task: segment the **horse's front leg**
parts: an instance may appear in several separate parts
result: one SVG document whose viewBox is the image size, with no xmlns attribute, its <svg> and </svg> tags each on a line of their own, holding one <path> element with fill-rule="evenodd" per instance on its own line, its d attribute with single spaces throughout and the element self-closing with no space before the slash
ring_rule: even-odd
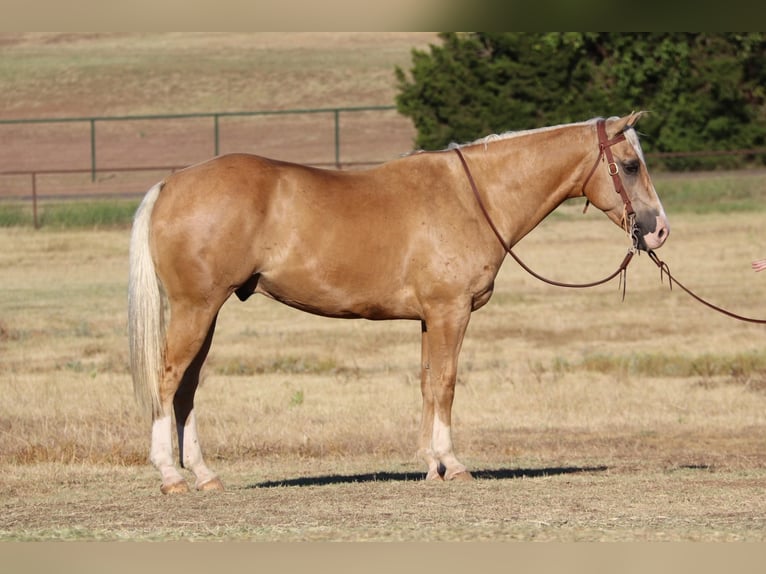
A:
<svg viewBox="0 0 766 574">
<path fill-rule="evenodd" d="M 426 480 L 441 480 L 444 469 L 440 467 L 440 463 L 432 448 L 432 441 L 434 417 L 434 395 L 431 388 L 430 374 L 431 374 L 426 322 L 422 320 L 421 325 L 421 390 L 423 405 L 419 436 L 419 444 L 418 455 L 425 460 L 428 468 Z"/>
<path fill-rule="evenodd" d="M 428 466 L 427 480 L 472 479 L 470 473 L 454 454 L 451 432 L 451 416 L 457 373 L 458 358 L 470 313 L 456 314 L 454 310 L 434 315 L 423 322 L 422 335 L 421 387 L 423 398 L 423 412 L 421 421 L 419 453 L 424 459 Z"/>
</svg>

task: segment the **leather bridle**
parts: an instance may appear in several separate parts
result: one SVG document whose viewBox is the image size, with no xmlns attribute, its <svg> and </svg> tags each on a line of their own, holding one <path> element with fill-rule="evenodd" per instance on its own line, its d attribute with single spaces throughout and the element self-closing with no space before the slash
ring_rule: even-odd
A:
<svg viewBox="0 0 766 574">
<path fill-rule="evenodd" d="M 627 139 L 623 130 L 614 137 L 609 139 L 606 132 L 605 124 L 605 120 L 601 119 L 597 121 L 597 130 L 599 142 L 599 154 L 582 187 L 582 192 L 585 196 L 585 189 L 596 169 L 601 159 L 606 158 L 608 172 L 612 179 L 615 190 L 621 197 L 625 207 L 625 212 L 628 217 L 635 215 L 632 204 L 619 175 L 619 167 L 615 161 L 610 147 Z"/>
<path fill-rule="evenodd" d="M 601 159 L 606 157 L 608 173 L 611 177 L 615 187 L 615 191 L 621 196 L 624 204 L 624 219 L 623 224 L 626 230 L 630 229 L 633 245 L 624 258 L 617 270 L 605 278 L 594 282 L 579 284 L 560 282 L 546 278 L 536 273 L 523 262 L 513 251 L 510 244 L 505 241 L 493 221 L 482 199 L 475 181 L 464 156 L 459 147 L 453 148 L 460 160 L 474 195 L 481 210 L 490 227 L 503 248 L 523 269 L 536 278 L 546 283 L 556 286 L 574 288 L 585 288 L 599 285 L 609 282 L 620 274 L 624 298 L 627 267 L 637 248 L 640 236 L 635 220 L 635 213 L 626 191 L 619 176 L 619 167 L 614 160 L 610 147 L 626 139 L 623 131 L 611 139 L 607 137 L 604 120 L 600 119 L 597 123 L 597 129 L 599 140 L 599 154 L 583 185 L 583 195 L 586 186 L 596 169 Z"/>
<path fill-rule="evenodd" d="M 565 283 L 545 278 L 532 270 L 513 252 L 510 244 L 505 242 L 483 202 L 475 181 L 464 156 L 459 148 L 453 148 L 460 160 L 476 200 L 487 222 L 505 251 L 526 271 L 534 277 L 546 283 L 559 287 L 582 288 L 597 286 L 608 282 L 620 275 L 623 299 L 626 291 L 627 267 L 637 250 L 640 232 L 635 222 L 635 214 L 630 200 L 619 176 L 619 167 L 615 161 L 610 147 L 625 140 L 625 132 L 621 132 L 611 139 L 607 137 L 604 119 L 597 121 L 597 129 L 599 141 L 599 154 L 582 187 L 585 196 L 585 189 L 602 158 L 606 159 L 608 172 L 612 179 L 615 190 L 622 198 L 624 205 L 624 215 L 623 224 L 627 230 L 629 223 L 633 244 L 616 271 L 603 279 L 589 283 L 579 284 Z M 666 276 L 671 290 L 674 283 L 697 301 L 718 312 L 741 321 L 766 325 L 766 320 L 739 315 L 713 304 L 699 296 L 676 279 L 671 273 L 667 264 L 658 258 L 654 251 L 648 250 L 649 258 L 659 267 L 661 282 Z"/>
</svg>

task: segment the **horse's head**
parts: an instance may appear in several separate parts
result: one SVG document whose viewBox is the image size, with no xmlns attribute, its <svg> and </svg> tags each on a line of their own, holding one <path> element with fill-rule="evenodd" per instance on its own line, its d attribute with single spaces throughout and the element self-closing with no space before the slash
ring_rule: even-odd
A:
<svg viewBox="0 0 766 574">
<path fill-rule="evenodd" d="M 638 112 L 622 118 L 612 118 L 597 121 L 595 130 L 597 137 L 593 151 L 599 155 L 585 180 L 583 191 L 589 202 L 607 214 L 609 218 L 631 235 L 637 248 L 647 250 L 656 249 L 663 245 L 669 234 L 669 223 L 648 172 L 638 138 L 633 128 L 643 113 Z"/>
</svg>

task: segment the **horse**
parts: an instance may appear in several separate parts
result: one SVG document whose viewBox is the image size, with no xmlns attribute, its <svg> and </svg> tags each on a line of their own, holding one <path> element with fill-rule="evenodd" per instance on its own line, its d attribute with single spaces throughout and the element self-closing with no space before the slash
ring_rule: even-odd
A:
<svg viewBox="0 0 766 574">
<path fill-rule="evenodd" d="M 583 196 L 633 237 L 635 249 L 652 250 L 661 246 L 670 234 L 667 217 L 651 180 L 634 126 L 644 112 L 627 115 L 501 134 L 436 151 L 417 151 L 365 170 L 329 170 L 246 154 L 222 155 L 171 174 L 148 191 L 136 211 L 130 240 L 128 302 L 128 333 L 134 393 L 151 423 L 150 461 L 160 473 L 162 494 L 184 492 L 190 488 L 173 459 L 172 423 L 175 419 L 180 467 L 192 472 L 197 490 L 222 490 L 222 481 L 204 462 L 198 437 L 194 401 L 202 367 L 211 346 L 219 309 L 234 294 L 242 301 L 257 293 L 295 308 L 324 317 L 378 320 L 407 319 L 421 322 L 420 384 L 423 404 L 416 451 L 427 466 L 426 480 L 472 479 L 471 474 L 454 453 L 451 418 L 460 349 L 472 313 L 489 302 L 498 272 L 509 249 L 565 200 Z"/>
</svg>

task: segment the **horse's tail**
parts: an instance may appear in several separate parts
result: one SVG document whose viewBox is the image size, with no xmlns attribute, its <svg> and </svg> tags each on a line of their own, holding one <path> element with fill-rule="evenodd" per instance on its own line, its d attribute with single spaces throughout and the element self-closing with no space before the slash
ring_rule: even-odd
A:
<svg viewBox="0 0 766 574">
<path fill-rule="evenodd" d="M 128 332 L 131 369 L 135 396 L 141 406 L 155 414 L 160 412 L 159 384 L 163 367 L 163 352 L 165 341 L 165 295 L 155 271 L 150 248 L 150 223 L 152 211 L 163 185 L 159 182 L 149 190 L 140 205 L 135 215 L 130 242 L 128 308 Z"/>
</svg>

